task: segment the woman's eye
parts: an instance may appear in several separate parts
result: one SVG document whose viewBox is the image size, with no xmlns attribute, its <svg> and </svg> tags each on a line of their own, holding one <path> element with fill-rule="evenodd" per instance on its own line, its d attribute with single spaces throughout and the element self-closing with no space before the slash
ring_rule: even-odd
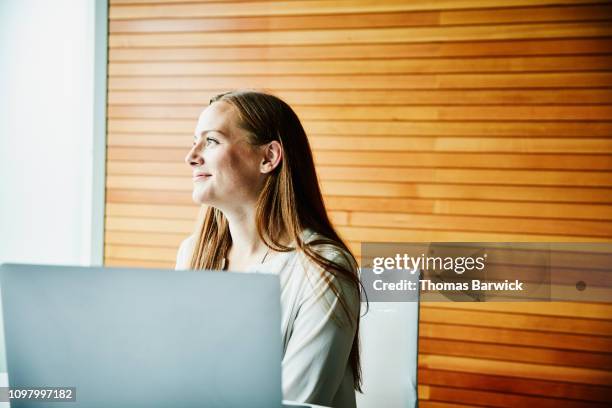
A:
<svg viewBox="0 0 612 408">
<path fill-rule="evenodd" d="M 209 137 L 207 138 L 206 139 L 206 145 L 208 146 L 220 143 L 215 139 Z"/>
</svg>

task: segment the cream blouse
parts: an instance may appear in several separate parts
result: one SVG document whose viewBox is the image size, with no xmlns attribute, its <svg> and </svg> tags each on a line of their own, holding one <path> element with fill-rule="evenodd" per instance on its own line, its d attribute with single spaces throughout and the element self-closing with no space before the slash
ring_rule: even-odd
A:
<svg viewBox="0 0 612 408">
<path fill-rule="evenodd" d="M 281 295 L 281 323 L 283 348 L 282 369 L 282 380 L 283 396 L 285 400 L 343 408 L 352 408 L 356 406 L 352 370 L 348 362 L 349 355 L 355 334 L 356 326 L 348 321 L 340 303 L 321 275 L 321 268 L 299 251 L 291 251 L 271 257 L 263 263 L 251 266 L 245 273 L 269 273 L 278 275 L 280 279 Z M 195 237 L 190 235 L 180 246 L 177 257 L 176 269 L 188 269 L 192 251 L 195 245 Z M 347 266 L 352 265 L 341 249 L 335 246 L 327 245 L 317 251 L 327 259 Z M 343 282 L 339 287 L 354 315 L 358 316 L 360 308 L 358 292 Z M 303 236 L 305 243 L 320 236 L 307 229 Z M 330 274 L 324 273 L 335 282 L 339 281 Z"/>
</svg>

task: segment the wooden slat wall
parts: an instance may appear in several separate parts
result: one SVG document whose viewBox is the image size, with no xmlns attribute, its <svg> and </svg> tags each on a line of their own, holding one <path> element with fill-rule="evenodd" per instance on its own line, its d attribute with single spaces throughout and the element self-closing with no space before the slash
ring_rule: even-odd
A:
<svg viewBox="0 0 612 408">
<path fill-rule="evenodd" d="M 297 110 L 311 139 L 328 208 L 336 225 L 358 254 L 360 241 L 610 241 L 612 234 L 612 5 L 606 0 L 439 0 L 312 0 L 276 1 L 110 0 L 107 182 L 105 264 L 172 268 L 178 244 L 192 230 L 197 209 L 191 202 L 189 169 L 181 162 L 189 147 L 198 113 L 215 93 L 241 87 L 264 88 L 286 99 Z M 422 304 L 419 374 L 422 407 L 479 406 L 609 406 L 612 402 L 612 305 L 595 303 Z"/>
</svg>

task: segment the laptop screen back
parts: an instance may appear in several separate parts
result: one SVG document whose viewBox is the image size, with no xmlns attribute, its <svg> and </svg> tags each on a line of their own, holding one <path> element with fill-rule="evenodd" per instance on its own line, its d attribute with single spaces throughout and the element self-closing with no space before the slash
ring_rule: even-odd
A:
<svg viewBox="0 0 612 408">
<path fill-rule="evenodd" d="M 277 276 L 256 274 L 22 265 L 3 265 L 0 272 L 9 381 L 10 387 L 76 387 L 76 402 L 52 403 L 53 407 L 201 407 L 277 407 L 281 405 L 281 355 L 279 284 Z M 11 402 L 13 407 L 45 406 L 38 402 Z"/>
</svg>

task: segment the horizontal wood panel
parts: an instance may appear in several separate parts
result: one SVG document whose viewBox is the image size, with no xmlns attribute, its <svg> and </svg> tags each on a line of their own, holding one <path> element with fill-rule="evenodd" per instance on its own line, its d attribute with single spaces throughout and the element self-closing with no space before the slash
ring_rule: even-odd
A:
<svg viewBox="0 0 612 408">
<path fill-rule="evenodd" d="M 515 7 L 502 9 L 452 10 L 446 10 L 440 11 L 440 25 L 447 25 L 482 24 L 519 23 L 541 21 L 552 21 L 556 22 L 569 21 L 584 21 L 609 20 L 612 16 L 612 9 L 609 4 L 581 5 L 583 6 L 573 5 L 562 7 L 551 7 L 548 5 L 541 7 L 534 7 L 532 2 L 528 8 Z"/>
<path fill-rule="evenodd" d="M 508 233 L 482 232 L 435 230 L 421 230 L 412 228 L 396 229 L 377 227 L 364 227 L 344 226 L 339 221 L 336 226 L 345 240 L 359 241 L 362 234 L 368 234 L 368 240 L 373 242 L 405 241 L 410 240 L 426 242 L 434 241 L 438 239 L 446 241 L 458 240 L 467 242 L 476 240 L 485 241 L 506 241 L 539 242 L 556 241 L 560 235 L 544 234 L 528 234 L 522 233 L 518 234 Z M 194 230 L 194 221 L 179 219 L 161 219 L 155 218 L 143 220 L 138 218 L 118 217 L 110 217 L 106 219 L 105 229 L 109 231 L 140 232 L 155 232 L 175 234 L 184 234 L 188 235 Z M 606 242 L 606 239 L 576 237 L 568 236 L 566 241 L 583 242 Z M 338 216 L 345 217 L 341 212 Z"/>
<path fill-rule="evenodd" d="M 421 339 L 428 338 L 460 340 L 469 342 L 473 341 L 497 344 L 505 344 L 547 348 L 607 352 L 612 348 L 612 337 L 602 336 L 591 336 L 571 334 L 545 333 L 526 330 L 517 330 L 481 327 L 468 327 L 460 325 L 448 324 L 420 323 L 419 334 Z"/>
<path fill-rule="evenodd" d="M 138 218 L 120 217 L 107 217 L 105 221 L 105 231 L 112 231 L 145 232 L 156 232 L 182 234 L 188 235 L 191 234 L 194 228 L 194 223 L 192 220 L 164 219 L 151 218 L 144 221 Z M 174 250 L 174 255 L 176 255 L 176 250 Z"/>
<path fill-rule="evenodd" d="M 612 105 L 558 105 L 554 106 L 511 106 L 471 106 L 461 107 L 447 106 L 443 107 L 423 106 L 364 107 L 360 106 L 345 107 L 341 106 L 293 106 L 299 117 L 305 120 L 358 120 L 368 115 L 370 119 L 391 121 L 402 120 L 408 121 L 413 120 L 478 120 L 482 121 L 509 120 L 522 120 L 526 121 L 551 120 L 567 121 L 584 120 L 606 120 L 612 117 Z M 170 119 L 197 119 L 202 110 L 202 106 L 156 106 L 110 105 L 108 109 L 108 117 L 112 119 L 126 118 L 131 119 L 146 118 L 157 119 L 161 118 Z"/>
<path fill-rule="evenodd" d="M 308 134 L 361 137 L 366 136 L 431 136 L 510 137 L 514 138 L 527 135 L 533 138 L 568 137 L 584 138 L 597 137 L 612 137 L 612 121 L 584 122 L 571 122 L 567 123 L 555 121 L 521 122 L 512 121 L 482 122 L 450 121 L 374 121 L 370 120 L 354 121 L 311 121 L 305 120 L 303 125 Z M 192 136 L 197 118 L 190 120 L 166 120 L 152 119 L 146 120 L 112 119 L 108 121 L 110 135 L 117 133 L 133 133 L 137 135 L 164 135 L 170 137 Z"/>
<path fill-rule="evenodd" d="M 482 151 L 477 147 L 479 142 L 492 147 L 495 140 L 471 138 L 449 139 L 437 138 L 433 140 L 421 139 L 422 143 L 419 150 L 438 152 L 441 158 L 447 158 L 446 152 L 454 152 L 457 159 L 446 164 L 432 165 L 437 155 L 429 154 L 409 149 L 405 151 L 379 151 L 374 147 L 367 149 L 350 151 L 318 148 L 314 152 L 315 164 L 324 166 L 404 167 L 414 169 L 413 178 L 434 170 L 418 169 L 424 167 L 435 167 L 436 174 L 443 178 L 448 172 L 470 174 L 477 181 L 479 174 L 495 175 L 495 180 L 502 184 L 557 184 L 570 185 L 574 176 L 583 176 L 581 185 L 605 185 L 609 171 L 603 171 L 605 164 L 612 161 L 612 157 L 605 155 L 596 155 L 540 154 L 544 153 L 554 153 L 554 143 L 558 146 L 575 146 L 579 143 L 572 139 L 567 143 L 561 139 L 543 140 L 513 138 L 507 143 L 497 139 L 497 152 L 505 152 L 508 159 L 508 163 L 495 162 L 495 158 L 503 156 L 489 151 L 489 161 L 483 155 L 469 154 Z M 589 171 L 571 170 L 580 168 L 579 163 L 594 158 L 593 169 Z M 475 160 L 471 164 L 457 156 L 460 152 Z M 523 178 L 527 171 L 539 176 L 528 181 Z M 561 160 L 578 165 L 562 167 Z M 359 145 L 360 138 L 352 138 L 350 142 Z M 517 152 L 528 153 L 538 153 L 530 156 L 516 154 Z M 484 168 L 497 168 L 505 170 L 484 170 Z M 474 167 L 474 170 L 460 170 L 466 168 Z M 376 145 L 376 140 L 370 140 L 371 144 Z M 553 161 L 554 156 L 558 159 L 556 165 Z M 531 170 L 519 170 L 526 167 Z M 600 165 L 602 170 L 597 170 Z M 557 169 L 553 171 L 545 169 Z"/>
<path fill-rule="evenodd" d="M 350 142 L 355 154 L 363 152 L 396 152 L 401 151 L 448 152 L 519 153 L 563 153 L 569 151 L 576 153 L 592 153 L 607 154 L 612 153 L 612 142 L 608 139 L 591 139 L 583 138 L 579 139 L 541 138 L 536 139 L 530 138 L 515 137 L 510 139 L 490 138 L 479 138 L 463 137 L 459 138 L 391 137 L 378 137 L 374 138 L 362 137 L 353 137 Z M 312 148 L 324 152 L 328 150 L 340 151 L 346 148 L 347 137 L 319 136 L 314 134 L 310 139 Z M 344 164 L 340 156 L 340 164 Z M 565 176 L 557 175 L 558 179 Z M 410 159 L 403 162 L 410 163 Z"/>
<path fill-rule="evenodd" d="M 422 305 L 420 318 L 422 322 L 437 323 L 446 323 L 453 322 L 453 324 L 470 326 L 528 330 L 546 332 L 555 332 L 573 334 L 578 333 L 612 337 L 612 322 L 608 319 L 594 319 L 526 314 L 512 313 L 506 313 L 490 311 L 458 309 L 440 306 L 445 302 L 437 302 Z"/>
<path fill-rule="evenodd" d="M 375 197 L 394 197 L 439 198 L 475 200 L 510 201 L 577 202 L 608 204 L 612 203 L 612 192 L 611 188 L 595 187 L 582 187 L 516 186 L 497 186 L 470 184 L 456 184 L 417 182 L 412 183 L 402 182 L 366 180 L 356 181 L 330 178 L 321 178 L 322 190 L 327 194 L 342 196 Z M 159 177 L 110 175 L 106 179 L 108 188 L 123 189 L 165 190 L 190 192 L 192 188 L 192 181 L 183 177 Z"/>
<path fill-rule="evenodd" d="M 397 12 L 399 13 L 346 14 L 340 19 L 334 15 L 316 15 L 302 16 L 298 15 L 276 16 L 263 16 L 234 18 L 230 17 L 209 18 L 151 19 L 111 20 L 109 26 L 110 34 L 125 33 L 195 32 L 248 31 L 277 30 L 296 30 L 324 28 L 367 28 L 395 26 L 400 27 L 438 25 L 440 21 L 439 12 Z M 586 20 L 605 20 L 608 8 L 602 5 L 598 7 L 575 7 L 573 11 L 582 14 Z M 544 7 L 543 10 L 536 10 L 535 14 L 540 14 L 532 21 L 549 21 L 553 17 Z M 512 21 L 514 15 L 506 15 L 506 21 Z"/>
<path fill-rule="evenodd" d="M 113 189 L 107 187 L 107 191 L 106 196 L 107 202 L 114 203 L 120 202 L 135 203 L 156 203 L 186 205 L 192 203 L 192 199 L 191 194 L 184 193 L 186 192 L 162 190 L 161 189 L 155 190 L 127 189 Z"/>
<path fill-rule="evenodd" d="M 467 137 L 435 137 L 419 136 L 415 137 L 401 136 L 384 137 L 352 136 L 311 135 L 309 139 L 311 146 L 316 152 L 320 164 L 361 164 L 373 166 L 383 163 L 388 167 L 391 162 L 379 161 L 382 156 L 393 157 L 403 157 L 400 166 L 411 163 L 410 153 L 402 154 L 398 152 L 441 152 L 534 153 L 564 153 L 570 150 L 575 153 L 583 153 L 612 154 L 612 142 L 608 139 L 597 138 L 593 139 L 581 138 L 497 138 Z M 166 147 L 173 148 L 177 155 L 186 152 L 193 142 L 193 137 L 187 134 L 173 137 L 165 135 L 127 134 L 111 133 L 108 137 L 108 146 L 149 148 Z M 344 151 L 350 139 L 351 151 Z M 552 177 L 563 178 L 563 174 Z"/>
<path fill-rule="evenodd" d="M 465 136 L 504 137 L 519 138 L 528 134 L 531 138 L 570 137 L 578 137 L 583 138 L 612 136 L 612 121 L 582 122 L 537 121 L 537 123 L 526 121 L 471 122 L 467 121 L 408 121 L 404 122 L 376 121 L 365 120 L 361 121 L 309 121 L 305 120 L 304 125 L 306 130 L 311 134 L 366 136 Z M 569 151 L 565 153 L 573 153 Z"/>
<path fill-rule="evenodd" d="M 310 136 L 310 143 L 314 151 L 316 164 L 337 166 L 344 165 L 358 165 L 368 167 L 415 167 L 428 166 L 420 163 L 420 157 L 413 157 L 417 153 L 451 152 L 460 153 L 529 153 L 539 155 L 531 157 L 531 162 L 536 162 L 540 154 L 559 153 L 559 158 L 565 158 L 565 152 L 572 148 L 575 153 L 596 154 L 600 162 L 612 161 L 612 143 L 607 139 L 531 138 L 514 138 L 510 139 L 467 137 L 456 138 L 432 137 L 376 137 L 360 136 L 352 138 L 341 136 Z M 165 152 L 169 155 L 166 160 L 171 160 L 175 167 L 183 167 L 182 163 L 193 142 L 193 136 L 186 135 L 178 137 L 161 135 L 127 134 L 112 133 L 108 135 L 108 144 L 113 151 L 113 160 L 155 160 Z M 596 184 L 602 183 L 606 175 L 586 172 L 574 173 L 584 175 L 586 185 L 591 184 L 593 180 L 599 180 Z M 550 172 L 547 180 L 571 180 L 571 173 L 554 174 Z M 348 151 L 345 146 L 350 139 L 352 150 Z M 483 167 L 476 164 L 466 164 L 465 167 Z M 533 180 L 537 184 L 545 184 L 549 181 Z M 488 161 L 489 165 L 484 167 L 495 168 L 492 161 Z M 529 158 L 525 156 L 522 161 L 527 164 Z M 515 167 L 526 167 L 516 162 Z M 384 161 L 384 159 L 397 159 L 393 161 Z M 486 159 L 482 154 L 480 159 Z M 542 157 L 554 156 L 549 154 Z M 179 174 L 186 174 L 181 170 Z"/>
<path fill-rule="evenodd" d="M 144 7 L 137 5 L 116 5 L 110 8 L 109 19 L 156 18 L 236 16 L 251 16 L 272 15 L 276 16 L 289 15 L 296 15 L 363 13 L 432 10 L 444 10 L 457 8 L 457 2 L 450 0 L 437 1 L 434 5 L 427 2 L 408 2 L 401 0 L 386 0 L 382 2 L 374 2 L 363 0 L 325 0 L 287 1 L 270 1 L 247 2 L 239 2 L 240 7 L 229 7 L 224 3 L 192 4 L 163 4 L 155 6 Z M 488 7 L 499 7 L 532 6 L 551 4 L 548 0 L 508 0 L 503 2 L 493 3 L 488 3 Z M 567 4 L 596 3 L 605 3 L 605 0 L 557 0 L 553 3 L 560 5 Z M 483 8 L 483 1 L 461 1 L 461 8 Z"/>
<path fill-rule="evenodd" d="M 341 19 L 334 15 L 307 15 L 267 16 L 232 18 L 209 18 L 152 19 L 110 20 L 109 30 L 110 34 L 123 33 L 195 32 L 279 30 L 298 30 L 324 28 L 358 28 L 395 27 L 480 24 L 576 21 L 595 21 L 612 19 L 612 8 L 606 4 L 588 5 L 569 6 L 561 8 L 541 7 L 518 7 L 503 9 L 498 9 L 493 12 L 489 9 L 403 12 L 389 13 L 380 12 L 371 14 L 357 13 L 344 13 Z"/>
<path fill-rule="evenodd" d="M 467 215 L 516 216 L 537 218 L 566 219 L 612 219 L 610 207 L 606 205 L 565 204 L 553 203 L 527 203 L 497 202 L 481 200 L 476 208 L 471 201 L 455 200 L 444 200 L 388 198 L 356 197 L 327 195 L 325 199 L 328 209 L 374 211 L 383 206 L 393 212 L 400 212 Z M 134 189 L 127 190 L 117 189 L 107 189 L 107 203 L 152 203 L 174 205 L 192 205 L 191 195 L 183 192 L 177 192 L 162 190 L 155 191 Z"/>
<path fill-rule="evenodd" d="M 187 178 L 192 178 L 192 170 L 186 163 L 166 162 L 154 162 L 132 161 L 119 161 L 115 160 L 107 163 L 107 175 L 147 175 L 152 176 L 156 175 L 163 176 L 181 176 Z"/>
<path fill-rule="evenodd" d="M 168 249 L 156 247 L 154 248 L 140 247 L 142 246 L 131 247 L 123 245 L 121 246 L 105 245 L 105 256 L 111 258 L 118 258 L 120 259 L 125 258 L 133 260 L 141 260 L 149 262 L 152 261 L 156 261 L 170 263 L 172 259 L 176 259 L 176 251 L 172 249 Z"/>
<path fill-rule="evenodd" d="M 107 203 L 105 214 L 109 218 L 117 217 L 154 219 L 169 220 L 182 220 L 186 219 L 195 222 L 200 208 L 197 206 L 174 206 L 142 205 L 127 204 Z M 349 225 L 348 212 L 344 211 L 330 211 L 328 214 L 334 224 L 343 225 Z"/>
<path fill-rule="evenodd" d="M 141 47 L 156 47 L 209 46 L 216 47 L 233 46 L 292 45 L 323 44 L 357 44 L 447 41 L 451 38 L 455 41 L 547 38 L 612 36 L 612 29 L 609 23 L 589 23 L 522 24 L 507 24 L 501 31 L 499 26 L 484 25 L 431 27 L 403 27 L 381 28 L 318 30 L 290 30 L 235 32 L 138 34 L 109 34 L 109 47 L 114 48 Z"/>
<path fill-rule="evenodd" d="M 476 373 L 548 380 L 565 381 L 569 382 L 602 385 L 606 386 L 610 384 L 610 377 L 611 375 L 609 371 L 569 367 L 562 368 L 528 363 L 506 362 L 482 359 L 477 359 L 461 357 L 433 355 L 422 355 L 419 363 L 419 367 L 472 373 Z"/>
<path fill-rule="evenodd" d="M 342 238 L 346 240 L 360 242 L 366 240 L 369 242 L 553 242 L 557 241 L 562 237 L 553 235 L 533 235 L 521 234 L 482 232 L 444 231 L 426 231 L 422 230 L 385 228 L 338 226 L 337 228 Z M 609 242 L 608 238 L 584 237 L 567 237 L 563 237 L 564 242 Z"/>
<path fill-rule="evenodd" d="M 213 81 L 206 76 L 148 77 L 108 77 L 108 86 L 110 90 L 176 90 L 213 89 L 224 93 L 227 89 L 248 88 L 289 90 L 316 89 L 330 90 L 409 89 L 445 89 L 554 88 L 610 87 L 612 80 L 612 72 L 580 72 L 578 73 L 494 73 L 468 74 L 446 74 L 364 75 L 354 76 L 340 75 L 278 76 L 252 75 L 246 74 L 238 76 L 216 76 Z"/>
<path fill-rule="evenodd" d="M 400 182 L 336 181 L 332 179 L 323 178 L 321 183 L 323 192 L 338 195 L 401 197 L 443 198 L 457 198 L 474 200 L 481 199 L 509 201 L 542 201 L 612 203 L 612 189 L 608 188 L 542 187 L 520 186 L 503 186 L 443 184 L 409 183 Z M 107 187 L 120 189 L 131 188 L 142 189 L 188 191 L 192 191 L 192 180 L 176 177 L 112 176 L 107 176 Z"/>
<path fill-rule="evenodd" d="M 249 73 L 259 75 L 352 75 L 375 74 L 396 74 L 400 73 L 413 74 L 426 73 L 523 72 L 592 71 L 606 70 L 612 68 L 612 56 L 599 56 L 498 57 L 494 58 L 436 59 L 350 60 L 304 61 L 249 61 Z M 200 75 L 221 76 L 242 74 L 244 62 L 218 62 L 214 61 L 200 62 L 180 61 L 182 62 L 134 62 L 114 63 L 109 66 L 109 76 L 169 76 Z"/>
<path fill-rule="evenodd" d="M 117 246 L 125 245 L 130 246 L 157 247 L 164 247 L 174 249 L 176 250 L 180 244 L 188 236 L 184 233 L 163 233 L 159 232 L 153 233 L 148 232 L 126 231 L 117 231 L 105 230 L 105 243 Z"/>
<path fill-rule="evenodd" d="M 470 170 L 456 169 L 440 170 L 418 169 L 398 167 L 355 166 L 325 165 L 319 162 L 319 177 L 323 180 L 366 181 L 390 181 L 436 183 L 477 184 L 491 184 L 491 180 L 496 180 L 496 184 L 503 185 L 507 184 L 524 185 L 537 185 L 594 186 L 603 187 L 610 186 L 612 182 L 612 174 L 608 172 L 600 172 L 585 173 L 575 172 L 561 173 L 557 172 L 556 180 L 563 180 L 567 182 L 555 182 L 551 172 L 532 173 L 530 178 L 519 171 L 509 171 L 508 175 L 504 174 L 505 170 Z M 533 180 L 536 175 L 539 180 Z M 569 181 L 574 177 L 574 181 Z"/>
<path fill-rule="evenodd" d="M 379 154 L 368 152 L 359 157 L 350 152 L 327 152 L 317 151 L 315 155 L 315 163 L 325 169 L 340 169 L 340 171 L 350 171 L 351 167 L 341 166 L 359 166 L 361 172 L 370 171 L 374 172 L 382 168 L 384 178 L 384 170 L 398 168 L 405 176 L 404 181 L 439 182 L 452 182 L 474 184 L 489 184 L 493 178 L 500 185 L 526 185 L 607 186 L 612 186 L 612 174 L 608 172 L 554 171 L 514 170 L 460 169 L 427 169 L 404 166 L 409 160 L 410 153 L 405 153 L 406 161 L 393 160 L 394 156 L 386 153 Z M 112 175 L 179 176 L 187 178 L 191 178 L 191 169 L 184 163 L 165 162 L 113 161 L 108 163 L 107 174 Z M 382 163 L 386 167 L 379 167 Z M 355 172 L 355 176 L 361 173 Z"/>
<path fill-rule="evenodd" d="M 169 205 L 137 204 L 111 203 L 107 203 L 105 209 L 106 216 L 111 217 L 115 216 L 122 217 L 164 218 L 169 219 L 187 219 L 195 221 L 199 211 L 200 211 L 200 207 L 194 204 L 189 206 Z"/>
<path fill-rule="evenodd" d="M 538 187 L 524 186 L 520 187 L 508 186 L 449 185 L 445 184 L 423 184 L 379 182 L 322 181 L 322 191 L 327 194 L 357 196 L 411 197 L 428 198 L 451 198 L 473 200 L 481 199 L 507 201 L 529 201 L 611 203 L 612 190 L 604 188 L 580 188 L 566 187 L 562 188 L 550 187 Z"/>
<path fill-rule="evenodd" d="M 590 165 L 591 170 L 606 170 L 612 160 L 611 155 L 581 154 L 498 154 L 485 154 L 456 152 L 452 153 L 444 152 L 431 153 L 427 152 L 411 152 L 405 167 L 473 168 L 522 169 L 563 170 L 580 169 Z M 108 151 L 108 158 L 112 161 L 134 161 L 181 164 L 188 152 L 187 147 L 183 149 L 161 148 L 148 148 L 110 147 Z"/>
<path fill-rule="evenodd" d="M 469 231 L 520 232 L 528 234 L 553 234 L 577 236 L 612 236 L 612 226 L 608 222 L 594 221 L 569 221 L 557 220 L 554 224 L 545 219 L 537 221 L 532 219 L 510 218 L 492 218 L 469 216 L 455 216 L 393 213 L 359 212 L 353 211 L 349 212 L 331 211 L 330 215 L 335 221 L 336 225 L 372 227 L 404 227 L 413 229 Z M 108 203 L 106 210 L 107 217 L 122 217 L 151 218 L 168 220 L 185 219 L 195 222 L 196 217 L 199 210 L 197 206 L 188 207 L 184 206 L 167 206 L 122 204 Z M 344 213 L 340 218 L 339 213 Z"/>
<path fill-rule="evenodd" d="M 427 386 L 427 391 L 429 398 L 435 401 L 443 401 L 456 402 L 464 404 L 487 404 L 488 406 L 501 407 L 531 406 L 536 406 L 544 408 L 555 408 L 561 406 L 571 408 L 603 407 L 606 405 L 589 402 L 568 400 L 558 400 L 548 397 L 539 397 L 505 393 L 501 393 L 486 391 L 481 391 L 466 389 L 451 390 L 446 387 Z"/>
<path fill-rule="evenodd" d="M 436 303 L 435 307 L 454 309 L 496 312 L 503 312 L 535 315 L 562 316 L 574 316 L 580 318 L 608 319 L 612 312 L 612 304 L 608 303 L 547 302 L 543 303 L 539 303 L 537 308 L 533 308 L 529 303 L 498 302 L 485 304 L 479 303 L 463 303 Z"/>
<path fill-rule="evenodd" d="M 542 220 L 507 218 L 489 218 L 482 216 L 464 216 L 458 217 L 450 216 L 405 214 L 399 213 L 351 212 L 348 225 L 362 227 L 382 227 L 422 229 L 435 230 L 508 232 L 513 233 L 577 236 L 589 236 L 612 237 L 612 224 L 608 222 L 596 221 L 568 221 L 558 220 L 553 223 L 546 219 Z"/>
<path fill-rule="evenodd" d="M 522 362 L 575 367 L 582 367 L 607 370 L 612 369 L 612 353 L 574 351 L 511 345 L 502 345 L 493 343 L 471 342 L 425 338 L 421 338 L 419 342 L 419 352 L 427 354 L 441 354 L 454 356 L 489 359 L 504 361 Z"/>
<path fill-rule="evenodd" d="M 569 100 L 573 104 L 612 104 L 612 89 L 587 88 L 589 89 L 523 90 L 426 90 L 352 91 L 280 91 L 274 93 L 291 105 L 315 106 L 336 105 L 363 105 L 365 101 L 378 106 L 387 105 L 481 105 L 485 104 L 514 105 L 546 104 L 551 105 L 566 104 Z M 141 91 L 111 91 L 108 95 L 108 105 L 193 105 L 203 107 L 211 98 L 220 92 L 211 90 L 191 91 Z"/>
<path fill-rule="evenodd" d="M 148 61 L 206 61 L 299 60 L 351 59 L 357 56 L 361 59 L 432 58 L 451 57 L 471 57 L 549 55 L 593 55 L 610 53 L 609 39 L 592 38 L 570 39 L 560 41 L 553 39 L 533 39 L 529 41 L 517 40 L 462 41 L 421 43 L 338 45 L 323 45 L 277 46 L 225 47 L 221 48 L 205 47 L 151 48 L 142 47 L 116 48 L 109 49 L 109 62 Z M 181 20 L 166 20 L 180 24 Z"/>
<path fill-rule="evenodd" d="M 148 218 L 121 216 L 107 216 L 105 223 L 105 231 L 136 232 L 156 232 L 166 234 L 182 234 L 189 235 L 194 231 L 195 220 L 155 218 Z M 343 212 L 332 212 L 329 215 L 333 223 L 340 225 L 346 225 L 347 213 Z M 176 253 L 176 248 L 171 249 Z"/>
<path fill-rule="evenodd" d="M 496 376 L 440 370 L 425 369 L 421 368 L 418 372 L 420 383 L 458 388 L 487 390 L 526 395 L 545 395 L 551 397 L 585 401 L 598 401 L 605 402 L 612 401 L 612 395 L 609 387 L 541 380 Z"/>
<path fill-rule="evenodd" d="M 172 269 L 175 267 L 175 262 L 154 261 L 139 259 L 119 259 L 115 258 L 105 257 L 104 262 L 105 266 L 112 267 L 130 267 L 149 268 Z"/>
<path fill-rule="evenodd" d="M 444 200 L 414 199 L 407 200 L 399 198 L 378 198 L 350 196 L 336 196 L 332 194 L 325 197 L 325 201 L 328 209 L 362 211 L 376 211 L 382 206 L 390 212 L 407 212 L 411 213 L 473 215 L 492 216 L 517 216 L 536 219 L 541 218 L 564 219 L 612 219 L 612 210 L 609 205 L 599 205 L 523 202 L 518 203 L 506 202 L 498 202 L 479 200 L 476 207 L 472 201 L 452 200 Z"/>
</svg>

